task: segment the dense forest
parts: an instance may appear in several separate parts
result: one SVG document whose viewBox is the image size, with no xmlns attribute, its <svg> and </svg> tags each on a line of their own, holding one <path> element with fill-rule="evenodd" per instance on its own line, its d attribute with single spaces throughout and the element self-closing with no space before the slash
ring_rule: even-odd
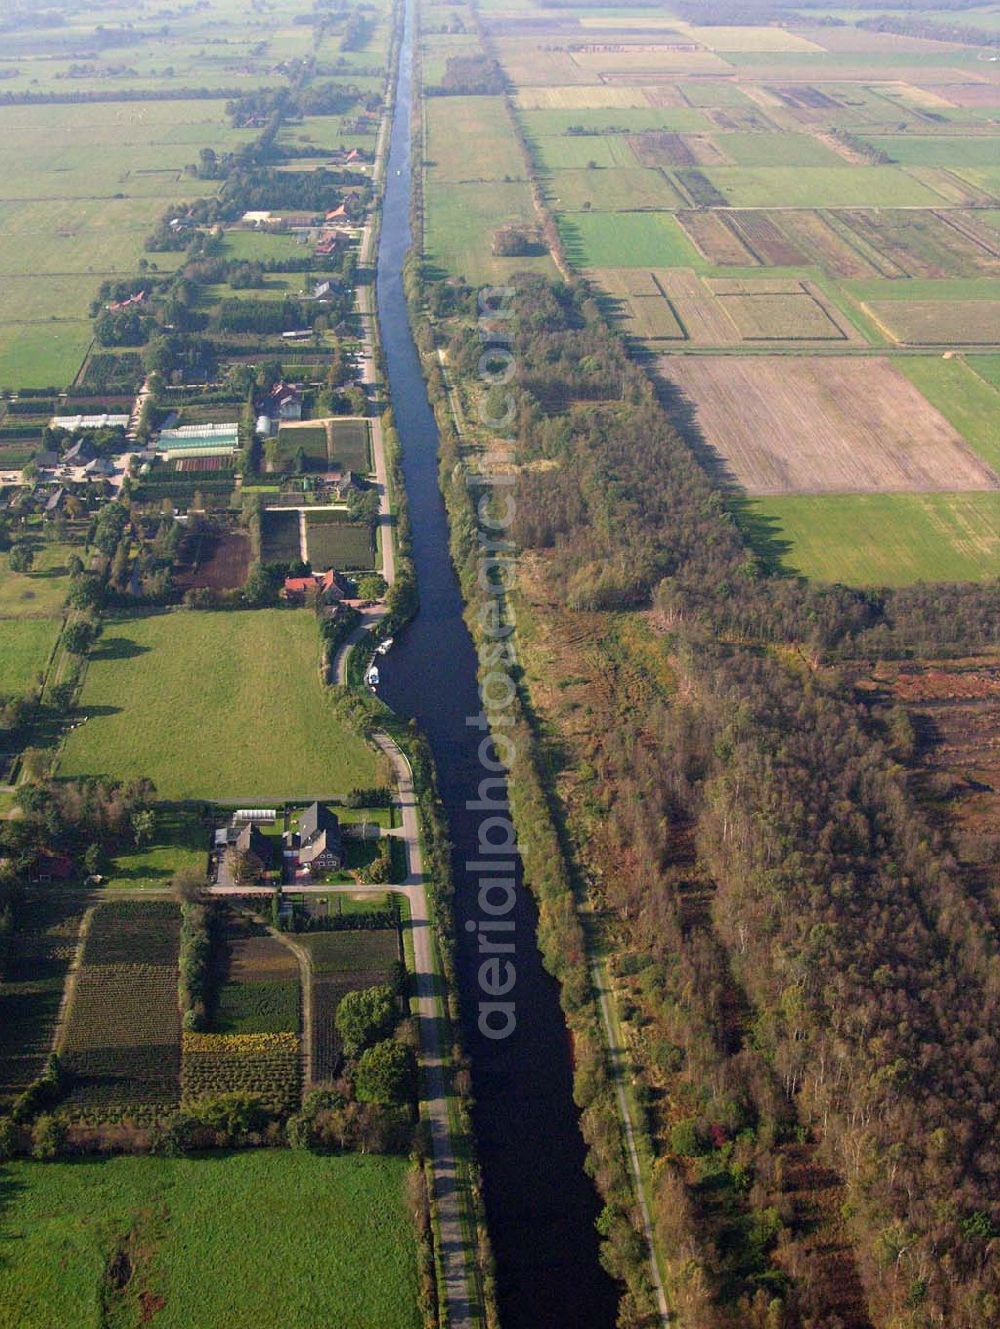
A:
<svg viewBox="0 0 1000 1329">
<path fill-rule="evenodd" d="M 699 1329 L 805 1329 L 813 1325 L 980 1328 L 1000 1314 L 1000 1190 L 997 902 L 966 880 L 942 831 L 930 827 L 905 778 L 915 739 L 901 708 L 861 706 L 843 666 L 854 660 L 966 653 L 1000 645 L 1000 584 L 863 591 L 776 576 L 746 542 L 735 514 L 672 426 L 651 385 L 603 323 L 587 293 L 521 275 L 512 318 L 518 462 L 514 536 L 544 578 L 545 595 L 566 614 L 652 609 L 677 687 L 641 708 L 590 689 L 600 735 L 579 759 L 592 766 L 582 856 L 597 904 L 607 910 L 642 1036 L 636 1048 L 650 1132 L 661 1156 L 654 1221 L 671 1261 L 673 1299 L 683 1324 Z M 580 1091 L 596 1177 L 608 1201 L 608 1263 L 634 1287 L 622 1323 L 643 1324 L 641 1249 L 621 1234 L 614 1215 L 630 1213 L 603 1090 Z M 525 864 L 543 899 L 542 935 L 588 1076 L 594 1064 L 579 931 L 546 866 Z M 447 358 L 454 373 L 473 383 L 483 352 L 468 293 L 453 286 L 427 296 L 450 333 Z M 519 832 L 530 850 L 542 840 L 543 747 L 535 802 L 522 804 Z M 463 537 L 459 486 L 446 481 L 460 568 Z M 461 453 L 445 431 L 443 477 Z"/>
</svg>

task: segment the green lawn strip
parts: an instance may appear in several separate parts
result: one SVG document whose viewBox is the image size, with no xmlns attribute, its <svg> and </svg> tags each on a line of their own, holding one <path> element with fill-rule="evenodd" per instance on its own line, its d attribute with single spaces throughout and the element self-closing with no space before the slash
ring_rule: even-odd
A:
<svg viewBox="0 0 1000 1329">
<path fill-rule="evenodd" d="M 746 499 L 739 504 L 738 517 L 752 544 L 781 569 L 820 580 L 856 585 L 908 585 L 918 581 L 986 580 L 1000 575 L 1000 491 L 978 493 L 888 494 L 796 496 Z"/>
<path fill-rule="evenodd" d="M 968 365 L 980 378 L 1000 391 L 1000 355 L 970 355 L 965 358 Z"/>
<path fill-rule="evenodd" d="M 107 874 L 109 888 L 165 888 L 177 872 L 186 869 L 206 871 L 210 832 L 195 809 L 183 805 L 161 804 L 155 808 L 155 825 L 151 840 L 141 847 L 118 854 Z"/>
<path fill-rule="evenodd" d="M 305 610 L 261 610 L 238 612 L 172 612 L 109 620 L 87 669 L 79 705 L 89 718 L 66 737 L 60 768 L 62 776 L 105 775 L 123 779 L 145 776 L 153 780 L 162 799 L 211 799 L 265 805 L 285 799 L 345 795 L 350 788 L 375 784 L 376 756 L 338 714 L 335 701 L 319 679 L 319 640 L 314 617 Z"/>
<path fill-rule="evenodd" d="M 0 694 L 21 695 L 36 687 L 49 666 L 62 626 L 61 620 L 52 618 L 0 619 L 0 638 L 2 645 L 0 652 Z"/>
<path fill-rule="evenodd" d="M 405 1160 L 389 1157 L 316 1155 L 296 1151 L 257 1150 L 181 1159 L 115 1157 L 106 1161 L 7 1165 L 0 1174 L 5 1201 L 0 1220 L 5 1259 L 0 1264 L 0 1329 L 97 1329 L 111 1323 L 139 1323 L 143 1292 L 160 1304 L 155 1317 L 159 1329 L 180 1329 L 209 1324 L 215 1329 L 287 1329 L 288 1325 L 321 1323 L 329 1329 L 356 1329 L 363 1324 L 386 1329 L 418 1329 L 416 1239 L 404 1200 Z M 133 1276 L 122 1292 L 112 1291 L 104 1276 L 109 1263 L 125 1245 L 133 1260 Z"/>
<path fill-rule="evenodd" d="M 978 375 L 962 357 L 924 357 L 908 356 L 895 358 L 894 362 L 905 375 L 963 436 L 974 452 L 1000 476 L 1000 398 L 996 388 Z"/>
</svg>

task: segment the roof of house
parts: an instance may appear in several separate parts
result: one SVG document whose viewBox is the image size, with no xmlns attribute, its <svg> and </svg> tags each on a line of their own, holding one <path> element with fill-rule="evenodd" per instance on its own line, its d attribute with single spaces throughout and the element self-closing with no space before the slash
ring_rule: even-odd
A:
<svg viewBox="0 0 1000 1329">
<path fill-rule="evenodd" d="M 325 221 L 328 221 L 347 216 L 347 211 L 345 205 L 341 204 L 337 208 L 326 213 Z"/>
<path fill-rule="evenodd" d="M 302 845 L 299 852 L 300 861 L 307 864 L 311 863 L 325 854 L 335 855 L 339 860 L 342 855 L 342 842 L 339 827 L 335 830 L 323 830 L 319 832 L 307 843 Z"/>
<path fill-rule="evenodd" d="M 75 443 L 65 454 L 63 459 L 65 463 L 84 464 L 94 458 L 96 454 L 92 445 L 88 439 L 84 438 Z"/>
<path fill-rule="evenodd" d="M 59 460 L 58 453 L 51 450 L 42 450 L 35 454 L 33 460 L 36 466 L 41 467 L 53 467 L 57 465 Z"/>
<path fill-rule="evenodd" d="M 332 569 L 322 574 L 313 574 L 302 577 L 289 577 L 285 579 L 283 588 L 286 594 L 303 594 L 315 588 L 327 593 L 340 590 L 335 573 Z"/>
<path fill-rule="evenodd" d="M 57 510 L 65 496 L 65 489 L 61 487 L 52 492 L 45 505 L 45 510 L 49 512 Z"/>
<path fill-rule="evenodd" d="M 260 831 L 255 823 L 247 822 L 240 829 L 235 839 L 232 843 L 238 852 L 250 852 L 256 855 L 265 867 L 271 863 L 272 849 L 271 841 Z"/>
<path fill-rule="evenodd" d="M 339 847 L 340 835 L 340 820 L 325 805 L 315 802 L 302 811 L 299 821 L 299 829 L 300 843 L 304 846 L 313 842 L 323 833 L 329 842 L 332 836 Z"/>
</svg>

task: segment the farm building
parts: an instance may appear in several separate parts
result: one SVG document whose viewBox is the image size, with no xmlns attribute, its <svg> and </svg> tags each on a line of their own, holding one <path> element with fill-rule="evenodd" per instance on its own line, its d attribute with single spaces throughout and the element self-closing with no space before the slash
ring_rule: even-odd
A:
<svg viewBox="0 0 1000 1329">
<path fill-rule="evenodd" d="M 313 574 L 303 577 L 286 577 L 282 590 L 282 597 L 287 601 L 295 603 L 303 602 L 308 593 L 315 590 L 319 592 L 321 601 L 327 604 L 345 599 L 345 592 L 339 584 L 337 575 L 332 569 L 322 574 Z"/>
<path fill-rule="evenodd" d="M 297 421 L 302 419 L 302 398 L 298 388 L 283 382 L 280 382 L 273 387 L 266 400 L 264 409 L 271 418 L 281 421 Z M 311 332 L 305 334 L 312 336 Z"/>
<path fill-rule="evenodd" d="M 237 866 L 244 855 L 253 855 L 258 861 L 262 870 L 266 871 L 272 866 L 273 852 L 271 839 L 262 833 L 255 821 L 238 822 L 235 816 L 227 826 L 217 829 L 214 836 L 214 849 L 216 857 L 216 878 L 219 885 L 237 885 Z"/>
<path fill-rule="evenodd" d="M 297 849 L 300 868 L 307 868 L 310 872 L 323 871 L 336 871 L 342 866 L 343 860 L 342 834 L 339 819 L 323 805 L 316 802 L 305 809 L 300 816 L 297 838 Z"/>
<path fill-rule="evenodd" d="M 313 300 L 320 301 L 332 299 L 336 293 L 339 285 L 330 280 L 326 280 L 316 284 L 310 298 Z"/>
<path fill-rule="evenodd" d="M 126 310 L 130 308 L 143 305 L 145 303 L 147 296 L 146 290 L 142 290 L 137 293 L 121 301 L 117 301 L 106 305 L 106 309 L 110 312 L 118 312 Z M 179 223 L 181 219 L 174 219 Z M 174 222 L 170 224 L 174 229 Z"/>
<path fill-rule="evenodd" d="M 329 257 L 335 255 L 340 247 L 349 239 L 346 233 L 340 230 L 323 230 L 314 252 L 316 257 Z"/>
<path fill-rule="evenodd" d="M 158 449 L 169 460 L 193 456 L 233 455 L 239 448 L 239 426 L 235 423 L 197 425 L 161 430 Z"/>
<path fill-rule="evenodd" d="M 56 467 L 59 463 L 58 453 L 51 450 L 41 450 L 34 455 L 33 459 L 34 465 L 40 469 L 51 469 Z"/>
<path fill-rule="evenodd" d="M 81 439 L 70 448 L 63 456 L 63 463 L 68 466 L 84 466 L 96 458 L 96 452 L 88 439 Z"/>
<path fill-rule="evenodd" d="M 96 457 L 85 465 L 84 472 L 88 479 L 102 479 L 109 478 L 117 472 L 113 463 L 107 459 Z"/>
<path fill-rule="evenodd" d="M 62 429 L 73 432 L 83 429 L 116 428 L 126 429 L 130 418 L 127 414 L 106 414 L 101 414 L 65 416 L 53 416 L 50 422 L 52 428 Z"/>
</svg>

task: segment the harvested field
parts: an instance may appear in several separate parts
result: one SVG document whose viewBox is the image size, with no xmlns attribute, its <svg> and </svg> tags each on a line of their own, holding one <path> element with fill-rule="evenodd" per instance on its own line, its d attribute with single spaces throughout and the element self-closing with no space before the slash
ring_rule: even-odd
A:
<svg viewBox="0 0 1000 1329">
<path fill-rule="evenodd" d="M 637 268 L 598 268 L 591 271 L 592 278 L 609 294 L 615 296 L 660 296 L 661 291 L 652 272 Z"/>
<path fill-rule="evenodd" d="M 716 165 L 725 164 L 727 159 L 716 143 L 707 135 L 677 133 L 666 131 L 648 131 L 627 136 L 628 142 L 637 160 L 644 166 L 660 168 L 677 166 Z"/>
<path fill-rule="evenodd" d="M 982 490 L 1000 489 L 1000 478 L 975 456 L 960 435 L 887 359 L 761 357 L 684 357 L 660 362 L 661 372 L 692 413 L 694 427 L 723 473 L 753 495 Z"/>
<path fill-rule="evenodd" d="M 1000 87 L 995 83 L 969 82 L 936 86 L 932 89 L 918 86 L 917 90 L 925 95 L 936 95 L 955 106 L 966 108 L 985 108 L 1000 107 Z"/>
<path fill-rule="evenodd" d="M 600 85 L 596 86 L 545 86 L 520 88 L 517 93 L 516 102 L 521 109 L 548 109 L 571 110 L 580 109 L 643 108 L 653 106 L 682 106 L 687 104 L 675 89 L 664 87 L 653 88 Z"/>
<path fill-rule="evenodd" d="M 700 26 L 681 22 L 678 27 L 684 34 L 713 50 L 737 54 L 744 52 L 785 52 L 818 53 L 824 50 L 822 46 L 782 27 L 766 26 Z"/>
<path fill-rule="evenodd" d="M 609 49 L 594 49 L 577 51 L 572 54 L 572 61 L 584 77 L 624 77 L 633 82 L 655 81 L 661 78 L 668 79 L 681 74 L 727 74 L 732 72 L 732 66 L 713 52 L 707 50 L 677 49 L 665 44 L 636 44 L 615 48 L 609 43 Z M 517 81 L 521 81 L 512 69 L 510 75 Z"/>
<path fill-rule="evenodd" d="M 249 568 L 251 551 L 249 537 L 243 532 L 233 531 L 211 536 L 197 566 L 179 569 L 174 578 L 174 585 L 181 590 L 197 589 L 228 590 L 238 588 L 245 583 Z"/>
<path fill-rule="evenodd" d="M 626 301 L 619 321 L 623 331 L 637 338 L 656 340 L 683 340 L 686 334 L 668 300 L 661 295 L 651 296 L 634 296 Z"/>
<path fill-rule="evenodd" d="M 806 255 L 790 241 L 778 225 L 765 214 L 758 212 L 730 212 L 726 218 L 737 237 L 760 262 L 769 266 L 804 266 L 808 261 Z"/>
<path fill-rule="evenodd" d="M 1000 340 L 1000 300 L 894 300 L 866 303 L 863 307 L 899 342 L 912 345 L 996 345 Z"/>
<path fill-rule="evenodd" d="M 640 164 L 653 167 L 672 166 L 690 166 L 696 164 L 696 160 L 682 134 L 663 131 L 650 131 L 628 136 L 628 142 Z"/>
<path fill-rule="evenodd" d="M 723 296 L 725 307 L 744 340 L 843 340 L 845 335 L 823 307 L 806 290 L 802 289 L 797 293 L 778 294 L 759 293 Z"/>
<path fill-rule="evenodd" d="M 871 262 L 836 231 L 825 214 L 811 211 L 790 211 L 781 213 L 780 228 L 792 244 L 805 253 L 812 255 L 826 273 L 837 277 L 864 279 L 881 275 L 881 269 Z"/>
<path fill-rule="evenodd" d="M 729 226 L 725 217 L 715 212 L 691 211 L 678 211 L 677 219 L 699 251 L 708 262 L 722 266 L 748 267 L 757 265 L 760 261 L 744 244 Z"/>
<path fill-rule="evenodd" d="M 956 226 L 949 223 L 949 213 L 939 214 L 929 210 L 868 210 L 840 214 L 841 221 L 876 250 L 884 254 L 904 272 L 913 277 L 942 278 L 958 276 L 997 275 L 1000 271 L 1000 248 L 974 236 L 960 220 Z"/>
<path fill-rule="evenodd" d="M 741 340 L 740 333 L 726 311 L 725 302 L 713 298 L 697 275 L 689 269 L 669 269 L 658 273 L 657 278 L 665 296 L 669 299 L 686 334 L 692 344 L 712 346 L 735 345 Z"/>
</svg>

